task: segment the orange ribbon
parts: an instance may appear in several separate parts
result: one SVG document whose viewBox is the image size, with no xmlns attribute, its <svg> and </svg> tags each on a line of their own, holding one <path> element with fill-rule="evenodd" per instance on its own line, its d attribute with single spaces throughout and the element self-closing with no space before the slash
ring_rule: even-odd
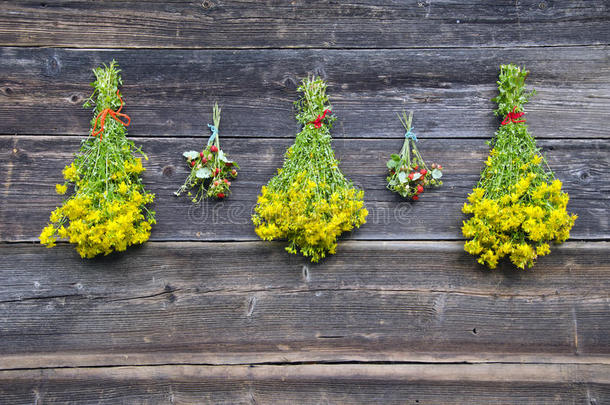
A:
<svg viewBox="0 0 610 405">
<path fill-rule="evenodd" d="M 94 130 L 91 135 L 95 137 L 99 135 L 101 141 L 102 138 L 102 133 L 104 129 L 104 122 L 108 114 L 118 122 L 122 124 L 126 127 L 130 125 L 130 117 L 127 115 L 120 112 L 123 106 L 123 101 L 119 93 L 119 90 L 117 90 L 117 95 L 121 103 L 121 105 L 116 112 L 111 109 L 107 108 L 105 109 L 98 114 L 93 128 Z M 101 116 L 100 126 L 99 131 L 94 131 L 98 124 L 98 120 Z M 127 122 L 122 121 L 119 117 L 126 117 Z"/>
</svg>

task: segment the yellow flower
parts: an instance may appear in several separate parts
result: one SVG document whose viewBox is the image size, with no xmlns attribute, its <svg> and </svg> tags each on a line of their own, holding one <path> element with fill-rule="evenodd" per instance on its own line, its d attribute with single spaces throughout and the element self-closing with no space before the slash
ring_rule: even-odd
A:
<svg viewBox="0 0 610 405">
<path fill-rule="evenodd" d="M 119 193 L 124 194 L 126 194 L 127 193 L 129 189 L 126 183 L 125 182 L 121 182 L 118 187 L 118 189 Z"/>
<path fill-rule="evenodd" d="M 76 179 L 77 170 L 73 163 L 68 166 L 66 166 L 63 170 L 63 175 L 66 180 L 72 181 Z"/>
<path fill-rule="evenodd" d="M 62 195 L 66 193 L 67 189 L 67 186 L 64 184 L 56 184 L 56 186 L 55 186 L 57 194 L 58 194 Z"/>
</svg>

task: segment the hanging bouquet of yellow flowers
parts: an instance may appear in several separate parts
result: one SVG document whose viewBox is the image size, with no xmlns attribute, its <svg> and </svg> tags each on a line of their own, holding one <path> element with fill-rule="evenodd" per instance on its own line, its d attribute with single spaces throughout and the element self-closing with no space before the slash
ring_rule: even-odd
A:
<svg viewBox="0 0 610 405">
<path fill-rule="evenodd" d="M 140 175 L 144 170 L 141 159 L 134 156 L 134 151 L 147 158 L 126 136 L 126 127 L 130 122 L 129 117 L 121 112 L 124 104 L 117 86 L 122 85 L 117 64 L 113 61 L 109 65 L 93 69 L 97 80 L 92 84 L 94 92 L 85 104 L 85 109 L 95 105 L 95 117 L 91 120 L 92 127 L 90 136 L 83 140 L 79 152 L 72 163 L 63 169 L 65 183 L 56 185 L 57 194 L 65 194 L 69 186 L 73 186 L 74 192 L 63 204 L 51 213 L 49 225 L 44 228 L 40 236 L 40 242 L 48 247 L 55 246 L 56 238 L 64 238 L 75 244 L 77 252 L 84 258 L 91 258 L 102 253 L 106 255 L 114 251 L 123 251 L 130 245 L 142 243 L 149 239 L 151 227 L 155 222 L 155 213 L 145 207 L 153 201 L 154 195 L 145 191 Z"/>
<path fill-rule="evenodd" d="M 494 269 L 502 257 L 509 257 L 513 264 L 522 269 L 533 266 L 536 258 L 550 253 L 549 242 L 561 243 L 569 238 L 569 232 L 577 217 L 566 210 L 569 195 L 561 191 L 562 184 L 553 174 L 525 125 L 523 106 L 534 92 L 525 93 L 525 80 L 529 72 L 514 65 L 502 65 L 498 83 L 499 95 L 492 100 L 499 104 L 494 114 L 505 119 L 491 142 L 492 148 L 479 182 L 463 207 L 463 212 L 473 216 L 463 223 L 462 231 L 464 236 L 470 240 L 465 243 L 466 252 L 479 256 L 478 262 Z"/>
<path fill-rule="evenodd" d="M 357 189 L 347 180 L 339 169 L 331 144 L 330 129 L 335 118 L 326 93 L 327 84 L 321 79 L 311 77 L 303 80 L 298 90 L 304 94 L 295 104 L 298 111 L 296 118 L 304 127 L 296 137 L 295 143 L 287 150 L 283 167 L 278 172 L 262 189 L 252 218 L 257 235 L 264 240 L 287 239 L 289 244 L 285 249 L 289 252 L 295 254 L 299 251 L 313 262 L 317 262 L 328 254 L 334 254 L 337 246 L 337 239 L 342 232 L 349 231 L 364 224 L 368 212 L 363 203 L 363 191 Z"/>
</svg>

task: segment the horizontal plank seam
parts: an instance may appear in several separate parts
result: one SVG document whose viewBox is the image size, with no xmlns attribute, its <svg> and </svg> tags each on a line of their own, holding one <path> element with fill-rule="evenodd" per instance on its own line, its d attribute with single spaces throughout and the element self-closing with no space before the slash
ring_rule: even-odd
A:
<svg viewBox="0 0 610 405">
<path fill-rule="evenodd" d="M 307 294 L 321 292 L 352 292 L 356 293 L 369 292 L 393 294 L 440 294 L 479 297 L 535 299 L 547 302 L 556 299 L 564 300 L 568 298 L 578 299 L 579 303 L 595 301 L 602 301 L 610 299 L 610 294 L 588 294 L 584 297 L 582 294 L 558 293 L 554 290 L 533 294 L 488 292 L 478 292 L 461 290 L 439 289 L 390 288 L 370 287 L 347 287 L 325 288 L 289 288 L 282 286 L 253 289 L 234 289 L 224 288 L 204 290 L 198 289 L 184 289 L 178 288 L 140 296 L 113 298 L 106 296 L 97 296 L 90 294 L 73 294 L 26 297 L 0 301 L 0 304 L 15 303 L 22 303 L 30 301 L 49 300 L 60 298 L 67 298 L 111 302 L 119 302 L 149 299 L 171 294 L 182 291 L 182 295 L 186 294 L 195 295 L 260 294 L 276 292 L 282 294 Z M 332 336 L 337 339 L 344 336 Z"/>
<path fill-rule="evenodd" d="M 433 46 L 407 46 L 385 47 L 321 47 L 313 45 L 311 46 L 287 46 L 283 47 L 269 46 L 261 46 L 257 47 L 247 46 L 241 47 L 237 46 L 233 47 L 170 47 L 129 46 L 118 48 L 95 47 L 90 45 L 84 46 L 73 46 L 37 45 L 27 44 L 23 45 L 12 43 L 0 43 L 0 47 L 7 48 L 28 48 L 37 49 L 44 48 L 93 51 L 110 51 L 133 50 L 171 50 L 176 51 L 185 50 L 220 51 L 228 51 L 243 50 L 247 51 L 266 50 L 313 50 L 344 51 L 381 50 L 398 50 L 455 49 L 516 49 L 520 48 L 527 49 L 556 48 L 597 47 L 610 45 L 607 41 L 594 43 L 570 44 L 571 43 L 558 44 L 518 44 L 502 46 L 503 45 L 477 45 L 467 46 L 463 45 L 455 46 L 445 46 L 441 45 Z"/>
<path fill-rule="evenodd" d="M 256 238 L 242 239 L 215 239 L 211 240 L 191 239 L 153 239 L 147 243 L 192 243 L 196 244 L 215 243 L 248 243 L 257 242 L 264 243 L 266 242 Z M 417 238 L 419 239 L 392 239 L 353 238 L 340 240 L 341 243 L 350 242 L 377 242 L 381 243 L 388 242 L 431 242 L 438 243 L 449 242 L 462 243 L 468 240 L 463 238 L 447 239 Z M 40 245 L 40 242 L 36 240 L 19 239 L 17 240 L 0 240 L 0 245 Z M 610 238 L 605 238 L 594 237 L 590 238 L 569 238 L 566 242 L 584 243 L 605 242 L 610 242 Z M 71 244 L 68 241 L 57 241 L 56 246 L 66 246 Z M 286 241 L 278 240 L 272 243 L 285 243 Z M 607 199 L 600 199 L 597 201 L 604 201 Z"/>
<path fill-rule="evenodd" d="M 505 365 L 548 365 L 559 366 L 580 365 L 584 366 L 589 365 L 607 365 L 607 362 L 561 363 L 546 362 L 496 361 L 441 361 L 437 362 L 423 361 L 373 361 L 357 360 L 347 361 L 319 360 L 317 361 L 273 362 L 228 363 L 186 362 L 178 362 L 146 364 L 112 364 L 77 366 L 51 366 L 12 368 L 0 368 L 0 371 L 29 371 L 63 369 L 92 369 L 115 368 L 138 367 L 156 367 L 179 366 L 223 367 L 240 367 L 273 366 L 282 367 L 289 366 L 318 365 L 427 365 Z"/>
<path fill-rule="evenodd" d="M 189 140 L 201 140 L 202 137 L 206 137 L 209 135 L 205 133 L 201 135 L 192 135 L 176 136 L 175 134 L 169 135 L 154 135 L 154 136 L 135 134 L 128 134 L 129 138 L 134 138 L 152 140 L 158 139 L 163 140 L 178 140 L 182 141 Z M 42 137 L 63 138 L 70 141 L 76 137 L 87 137 L 87 134 L 56 134 L 14 133 L 12 134 L 0 134 L 0 138 L 27 137 L 38 138 Z M 488 140 L 493 136 L 476 136 L 470 137 L 464 136 L 442 137 L 430 137 L 417 135 L 419 140 Z M 241 140 L 245 139 L 252 140 L 259 139 L 283 141 L 292 139 L 292 137 L 262 136 L 246 136 L 222 135 L 222 139 Z M 369 140 L 399 140 L 404 139 L 404 135 L 399 136 L 395 136 L 373 137 L 369 136 L 355 137 L 335 137 L 336 140 L 354 141 Z M 571 141 L 585 141 L 606 140 L 610 140 L 610 135 L 606 136 L 592 137 L 579 137 L 575 136 L 568 139 Z M 566 141 L 567 138 L 557 137 L 536 137 L 536 139 Z M 491 131 L 498 129 L 494 127 L 489 130 Z"/>
</svg>

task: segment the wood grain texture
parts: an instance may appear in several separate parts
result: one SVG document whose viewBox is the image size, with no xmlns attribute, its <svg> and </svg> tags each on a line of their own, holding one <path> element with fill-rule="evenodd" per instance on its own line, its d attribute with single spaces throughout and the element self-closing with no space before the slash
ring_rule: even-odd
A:
<svg viewBox="0 0 610 405">
<path fill-rule="evenodd" d="M 610 165 L 610 6 L 607 1 L 531 0 L 485 2 L 472 0 L 346 1 L 156 0 L 145 2 L 99 0 L 26 1 L 0 2 L 0 346 L 0 404 L 149 404 L 200 403 L 253 404 L 602 404 L 610 402 L 610 243 L 610 188 L 605 178 Z M 538 92 L 527 106 L 527 123 L 571 199 L 569 209 L 579 215 L 570 239 L 526 272 L 504 263 L 495 271 L 487 271 L 463 250 L 460 207 L 477 180 L 489 148 L 485 144 L 500 124 L 493 114 L 498 66 L 512 61 L 532 71 L 526 83 Z M 92 113 L 80 107 L 90 93 L 91 69 L 115 58 L 123 69 L 125 109 L 132 119 L 128 135 L 150 155 L 143 181 L 156 196 L 157 220 L 150 242 L 119 254 L 83 261 L 66 242 L 48 250 L 35 242 L 52 209 L 62 202 L 53 189 L 89 127 Z M 315 265 L 283 250 L 284 244 L 258 241 L 248 218 L 260 189 L 274 173 L 298 129 L 292 106 L 300 78 L 315 73 L 327 80 L 336 120 L 333 145 L 345 174 L 367 192 L 368 224 L 342 238 L 337 254 Z M 202 146 L 215 100 L 224 108 L 220 130 L 224 150 L 243 166 L 229 200 L 197 206 L 172 194 L 187 176 L 181 152 Z M 385 189 L 385 160 L 400 148 L 404 132 L 395 114 L 403 109 L 416 111 L 414 124 L 425 159 L 445 165 L 445 185 L 411 205 Z"/>
<path fill-rule="evenodd" d="M 607 366 L 563 365 L 448 365 L 436 366 L 432 369 L 424 365 L 301 365 L 297 366 L 233 366 L 229 367 L 183 366 L 59 369 L 27 371 L 0 371 L 0 393 L 7 402 L 15 404 L 34 403 L 116 404 L 121 403 L 172 404 L 228 403 L 233 404 L 335 404 L 339 403 L 360 404 L 382 403 L 387 404 L 492 404 L 499 403 L 550 404 L 602 404 L 610 400 L 610 384 Z"/>
<path fill-rule="evenodd" d="M 429 139 L 420 141 L 420 149 L 426 159 L 442 163 L 445 169 L 444 186 L 426 193 L 418 203 L 408 202 L 385 188 L 386 162 L 390 154 L 400 150 L 402 140 L 365 140 L 338 139 L 333 142 L 343 173 L 365 191 L 365 201 L 370 212 L 367 223 L 358 230 L 343 236 L 347 239 L 415 240 L 462 239 L 460 228 L 462 223 L 461 207 L 478 180 L 480 171 L 489 149 L 484 140 L 453 140 Z M 222 138 L 222 145 L 225 151 L 243 167 L 232 186 L 233 194 L 223 202 L 209 201 L 194 206 L 187 196 L 177 197 L 173 195 L 187 176 L 187 167 L 182 156 L 182 151 L 200 148 L 206 138 L 143 138 L 136 141 L 149 156 L 144 175 L 146 186 L 156 194 L 155 208 L 158 223 L 153 229 L 152 240 L 257 240 L 250 216 L 261 188 L 282 164 L 284 151 L 293 143 L 288 139 L 252 139 Z M 35 241 L 53 209 L 62 202 L 63 197 L 55 194 L 53 185 L 62 181 L 61 169 L 69 163 L 80 142 L 76 137 L 61 137 L 18 136 L 0 138 L 0 166 L 7 168 L 7 176 L 2 180 L 3 191 L 0 195 L 0 241 Z M 548 158 L 551 166 L 571 197 L 569 209 L 579 216 L 571 234 L 574 239 L 610 239 L 610 230 L 606 213 L 610 205 L 610 189 L 604 175 L 610 168 L 610 141 L 604 140 L 541 140 L 539 144 Z"/>
<path fill-rule="evenodd" d="M 281 244 L 258 242 L 234 243 L 149 243 L 124 254 L 83 261 L 66 244 L 50 250 L 24 244 L 0 244 L 0 314 L 1 353 L 6 367 L 74 366 L 74 361 L 90 365 L 127 364 L 158 364 L 159 358 L 169 362 L 199 362 L 204 363 L 257 361 L 308 361 L 405 361 L 421 360 L 421 355 L 452 358 L 474 354 L 481 359 L 506 355 L 541 358 L 602 356 L 607 359 L 609 346 L 610 268 L 607 262 L 608 242 L 567 243 L 539 261 L 534 271 L 518 271 L 507 265 L 492 273 L 478 266 L 458 242 L 344 242 L 336 255 L 315 266 L 282 250 Z M 78 358 L 80 354 L 100 355 L 86 359 Z"/>
<path fill-rule="evenodd" d="M 56 2 L 22 1 L 1 3 L 3 18 L 0 24 L 0 45 L 27 46 L 126 48 L 260 48 L 295 47 L 340 48 L 473 47 L 493 47 L 608 44 L 610 11 L 607 2 L 602 0 L 574 1 L 565 0 L 543 1 L 536 0 L 491 2 L 446 0 L 442 1 L 381 1 L 338 2 L 325 0 L 281 2 L 200 0 L 194 1 L 149 1 L 144 8 L 137 1 L 68 1 Z"/>
<path fill-rule="evenodd" d="M 91 112 L 82 108 L 83 101 L 90 95 L 91 69 L 116 58 L 123 70 L 125 110 L 132 118 L 131 136 L 198 136 L 209 133 L 207 124 L 211 119 L 212 104 L 217 100 L 223 108 L 221 134 L 243 138 L 280 137 L 292 138 L 298 130 L 292 106 L 297 97 L 296 84 L 310 73 L 321 74 L 329 83 L 329 94 L 338 119 L 333 132 L 335 138 L 400 138 L 405 133 L 395 114 L 403 109 L 416 110 L 414 125 L 419 137 L 464 138 L 489 138 L 498 127 L 500 120 L 493 116 L 495 105 L 490 99 L 497 94 L 496 83 L 499 64 L 511 62 L 526 66 L 531 72 L 527 84 L 539 92 L 527 106 L 527 119 L 533 134 L 539 138 L 609 138 L 607 123 L 610 113 L 610 47 L 602 46 L 498 49 L 339 50 L 212 50 L 85 50 L 0 48 L 0 134 L 81 135 L 89 132 Z"/>
</svg>

